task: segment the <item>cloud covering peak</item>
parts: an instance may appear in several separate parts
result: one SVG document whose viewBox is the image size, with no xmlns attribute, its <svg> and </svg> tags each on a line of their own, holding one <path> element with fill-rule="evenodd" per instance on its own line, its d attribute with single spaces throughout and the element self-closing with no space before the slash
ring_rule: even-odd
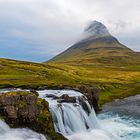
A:
<svg viewBox="0 0 140 140">
<path fill-rule="evenodd" d="M 110 36 L 111 35 L 108 30 L 106 26 L 100 22 L 95 20 L 91 22 L 85 29 L 85 34 L 87 34 L 87 36 L 91 36 L 95 38 L 107 36 Z"/>
<path fill-rule="evenodd" d="M 123 43 L 129 47 L 136 50 L 140 50 L 139 46 L 140 42 L 140 24 L 140 17 L 138 16 L 140 13 L 139 6 L 140 8 L 140 1 L 136 0 L 133 2 L 130 0 L 106 0 L 66 0 L 40 0 L 0 0 L 0 32 L 1 30 L 0 39 L 0 57 L 4 57 L 18 59 L 34 61 L 43 61 L 50 58 L 64 50 L 70 46 L 77 41 L 82 34 L 85 27 L 87 25 L 93 20 L 99 21 L 106 25 L 110 32 L 115 36 Z"/>
</svg>

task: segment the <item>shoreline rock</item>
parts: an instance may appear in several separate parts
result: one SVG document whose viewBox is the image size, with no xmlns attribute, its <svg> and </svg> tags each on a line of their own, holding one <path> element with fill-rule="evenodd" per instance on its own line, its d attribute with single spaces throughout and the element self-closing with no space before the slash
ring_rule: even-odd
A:
<svg viewBox="0 0 140 140">
<path fill-rule="evenodd" d="M 85 95 L 86 96 L 89 103 L 91 107 L 93 107 L 96 113 L 98 113 L 100 111 L 98 103 L 99 99 L 99 91 L 100 93 L 99 89 L 96 88 L 90 85 L 81 85 L 83 86 L 79 86 L 75 88 L 72 88 L 72 89 L 80 92 L 84 94 L 82 95 Z"/>
<path fill-rule="evenodd" d="M 140 116 L 140 109 L 139 111 L 140 103 L 140 95 L 136 95 L 134 96 L 130 96 L 123 99 L 118 99 L 109 103 L 105 103 L 107 104 L 103 105 L 103 108 L 101 112 L 112 112 L 116 114 L 118 114 L 123 116 L 127 115 L 126 116 L 134 117 L 135 118 L 139 118 Z"/>
<path fill-rule="evenodd" d="M 1 93 L 0 96 L 0 116 L 10 127 L 15 128 L 20 128 L 27 127 L 39 133 L 41 133 L 45 135 L 48 140 L 67 140 L 65 137 L 60 134 L 56 133 L 54 127 L 51 114 L 49 111 L 49 106 L 48 102 L 43 99 L 38 98 L 37 96 L 37 92 L 17 91 L 18 92 L 13 92 Z"/>
<path fill-rule="evenodd" d="M 99 89 L 91 85 L 81 84 L 83 85 L 71 86 L 65 85 L 51 86 L 52 87 L 45 86 L 31 87 L 27 86 L 17 87 L 23 89 L 27 89 L 36 94 L 37 94 L 36 91 L 37 90 L 50 90 L 48 89 L 57 90 L 65 90 L 63 89 L 70 90 L 74 90 L 80 92 L 87 97 L 88 100 L 91 106 L 91 108 L 92 106 L 97 114 L 100 111 L 98 103 L 99 99 L 99 93 L 100 93 Z M 53 95 L 47 95 L 49 96 L 55 96 Z M 56 97 L 52 97 L 54 98 Z"/>
</svg>

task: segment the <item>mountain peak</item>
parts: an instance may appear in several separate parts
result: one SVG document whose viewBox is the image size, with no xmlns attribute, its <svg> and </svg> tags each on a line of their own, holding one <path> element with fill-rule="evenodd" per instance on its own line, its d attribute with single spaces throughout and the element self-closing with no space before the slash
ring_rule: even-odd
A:
<svg viewBox="0 0 140 140">
<path fill-rule="evenodd" d="M 93 21 L 85 28 L 84 33 L 85 33 L 87 37 L 98 38 L 107 36 L 111 36 L 111 35 L 108 30 L 106 26 L 100 22 L 99 22 L 95 20 L 96 21 Z"/>
<path fill-rule="evenodd" d="M 129 63 L 133 62 L 133 55 L 136 53 L 119 42 L 115 37 L 110 34 L 106 26 L 100 22 L 96 21 L 92 21 L 85 29 L 84 35 L 82 39 L 63 52 L 52 59 L 51 61 L 58 62 L 70 63 L 74 63 L 79 65 L 79 63 L 87 64 L 91 65 L 89 64 L 111 64 L 116 63 L 114 64 L 119 64 L 124 63 L 122 64 Z"/>
</svg>

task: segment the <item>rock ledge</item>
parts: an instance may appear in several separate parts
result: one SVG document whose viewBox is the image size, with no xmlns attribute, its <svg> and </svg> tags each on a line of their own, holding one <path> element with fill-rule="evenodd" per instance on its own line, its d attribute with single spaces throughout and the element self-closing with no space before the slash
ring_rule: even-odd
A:
<svg viewBox="0 0 140 140">
<path fill-rule="evenodd" d="M 41 133 L 45 135 L 48 140 L 68 140 L 65 138 L 60 134 L 56 133 L 54 128 L 51 114 L 49 111 L 49 107 L 48 102 L 47 102 L 43 99 L 38 98 L 36 93 L 31 92 L 19 91 L 17 92 L 11 92 L 0 94 L 0 117 L 6 121 L 6 123 L 8 123 L 10 127 L 16 128 L 27 127 L 39 133 Z"/>
</svg>

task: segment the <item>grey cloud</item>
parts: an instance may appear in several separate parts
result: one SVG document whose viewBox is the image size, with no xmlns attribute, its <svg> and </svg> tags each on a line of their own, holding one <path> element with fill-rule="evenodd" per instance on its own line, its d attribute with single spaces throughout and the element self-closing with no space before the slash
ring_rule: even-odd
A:
<svg viewBox="0 0 140 140">
<path fill-rule="evenodd" d="M 23 42 L 27 40 L 33 42 L 36 49 L 39 51 L 40 55 L 42 54 L 47 57 L 49 51 L 51 56 L 61 52 L 80 39 L 81 36 L 85 27 L 89 22 L 93 20 L 97 20 L 104 23 L 108 27 L 110 32 L 115 36 L 119 38 L 121 42 L 136 50 L 139 50 L 139 45 L 140 35 L 138 31 L 140 28 L 140 16 L 139 18 L 140 12 L 139 8 L 140 6 L 140 0 L 136 0 L 133 3 L 132 0 L 75 0 L 42 0 L 0 0 L 0 30 L 2 34 L 0 35 L 1 39 L 5 40 L 6 38 L 15 39 L 19 39 Z M 28 47 L 30 50 L 30 44 L 27 43 Z"/>
</svg>

